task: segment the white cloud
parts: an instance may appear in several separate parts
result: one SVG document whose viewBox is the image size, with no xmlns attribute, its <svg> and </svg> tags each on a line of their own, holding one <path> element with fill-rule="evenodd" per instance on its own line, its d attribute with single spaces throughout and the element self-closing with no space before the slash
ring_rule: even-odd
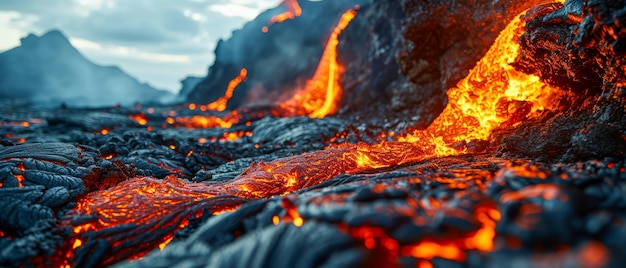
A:
<svg viewBox="0 0 626 268">
<path fill-rule="evenodd" d="M 96 51 L 100 53 L 109 54 L 113 56 L 140 59 L 151 62 L 158 63 L 190 63 L 191 61 L 190 56 L 186 55 L 169 54 L 161 53 L 154 53 L 142 51 L 136 48 L 121 46 L 114 46 L 108 45 L 104 46 L 98 43 L 84 39 L 78 38 L 69 38 L 72 45 L 86 54 L 90 54 L 92 51 Z"/>
<path fill-rule="evenodd" d="M 10 49 L 14 47 L 19 46 L 21 38 L 26 36 L 25 31 L 37 18 L 34 16 L 26 15 L 18 12 L 12 11 L 0 11 L 0 36 L 3 38 L 0 38 L 0 51 L 4 51 Z"/>
<path fill-rule="evenodd" d="M 226 16 L 231 17 L 239 17 L 250 20 L 255 18 L 259 14 L 258 10 L 244 5 L 235 4 L 229 3 L 230 4 L 225 4 L 209 5 L 208 10 L 220 13 Z"/>
<path fill-rule="evenodd" d="M 70 37 L 70 42 L 73 46 L 82 51 L 89 50 L 103 50 L 103 46 L 98 43 L 90 41 L 85 39 L 77 38 Z"/>
<path fill-rule="evenodd" d="M 198 22 L 205 22 L 207 21 L 207 17 L 199 13 L 197 13 L 188 9 L 185 9 L 183 12 L 184 16 L 190 18 L 195 21 Z"/>
<path fill-rule="evenodd" d="M 75 4 L 74 11 L 78 14 L 83 17 L 88 17 L 92 12 L 100 10 L 104 8 L 114 8 L 116 4 L 114 0 L 73 0 Z"/>
</svg>

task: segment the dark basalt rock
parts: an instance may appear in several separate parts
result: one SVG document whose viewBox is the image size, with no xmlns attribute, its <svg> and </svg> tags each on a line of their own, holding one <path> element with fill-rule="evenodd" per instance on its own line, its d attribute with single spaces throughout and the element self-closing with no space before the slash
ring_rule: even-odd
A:
<svg viewBox="0 0 626 268">
<path fill-rule="evenodd" d="M 486 52 L 498 35 L 511 20 L 521 12 L 538 4 L 548 2 L 543 0 L 525 1 L 491 1 L 481 0 L 445 1 L 395 0 L 391 1 L 377 1 L 360 9 L 359 14 L 340 36 L 340 45 L 338 51 L 340 61 L 346 65 L 346 72 L 343 76 L 344 96 L 341 107 L 344 114 L 355 114 L 365 118 L 383 118 L 403 127 L 423 128 L 429 125 L 445 107 L 447 90 L 457 84 Z M 402 122 L 397 122 L 400 117 Z"/>
<path fill-rule="evenodd" d="M 521 37 L 521 52 L 514 65 L 521 70 L 539 75 L 543 80 L 573 94 L 569 103 L 563 103 L 564 111 L 556 114 L 547 114 L 540 118 L 523 123 L 514 134 L 503 139 L 502 151 L 533 157 L 540 157 L 544 159 L 562 159 L 577 160 L 592 157 L 606 156 L 623 158 L 626 151 L 626 109 L 626 97 L 625 93 L 626 75 L 625 61 L 626 51 L 621 48 L 626 39 L 626 33 L 623 26 L 626 21 L 625 1 L 589 1 L 576 0 L 567 2 L 564 6 L 560 4 L 549 4 L 535 8 L 525 18 L 527 22 L 527 31 Z"/>
<path fill-rule="evenodd" d="M 52 255 L 63 242 L 63 237 L 55 228 L 58 213 L 63 214 L 74 205 L 70 203 L 87 191 L 82 180 L 90 174 L 97 157 L 94 151 L 90 149 L 82 149 L 70 144 L 54 143 L 41 144 L 35 143 L 0 148 L 0 207 L 4 208 L 0 216 L 0 231 L 2 235 L 0 244 L 5 244 L 0 254 L 0 265 L 15 265 L 21 263 L 25 263 L 35 257 L 40 256 Z"/>
<path fill-rule="evenodd" d="M 206 77 L 188 94 L 187 101 L 198 103 L 209 103 L 224 95 L 229 82 L 239 74 L 241 68 L 248 68 L 247 80 L 238 86 L 233 97 L 228 104 L 228 109 L 234 109 L 246 104 L 274 104 L 282 95 L 286 94 L 303 85 L 305 81 L 313 75 L 321 57 L 329 35 L 343 13 L 356 5 L 367 3 L 371 0 L 345 0 L 343 1 L 298 1 L 304 12 L 299 17 L 269 26 L 267 33 L 262 32 L 262 27 L 267 26 L 272 17 L 284 11 L 284 6 L 279 6 L 262 13 L 255 19 L 245 25 L 242 29 L 235 31 L 230 39 L 219 41 L 215 51 L 216 58 Z"/>
<path fill-rule="evenodd" d="M 363 8 L 352 26 L 342 36 L 347 43 L 356 41 L 355 52 L 342 47 L 343 62 L 363 64 L 349 67 L 345 77 L 347 105 L 340 118 L 273 118 L 262 108 L 238 110 L 243 119 L 229 128 L 195 129 L 166 122 L 171 110 L 181 119 L 196 116 L 223 116 L 223 113 L 192 111 L 182 107 L 123 108 L 39 110 L 20 107 L 0 107 L 0 234 L 0 266 L 51 266 L 66 262 L 77 267 L 112 265 L 152 250 L 168 236 L 174 239 L 163 251 L 154 251 L 139 261 L 118 263 L 121 267 L 222 266 L 415 266 L 428 262 L 436 266 L 467 267 L 540 266 L 546 261 L 555 266 L 592 266 L 618 266 L 625 261 L 626 215 L 624 141 L 625 136 L 623 38 L 623 7 L 604 1 L 568 1 L 564 10 L 560 5 L 545 5 L 526 16 L 528 31 L 521 39 L 523 55 L 518 59 L 517 68 L 543 75 L 544 79 L 571 92 L 575 97 L 563 111 L 544 114 L 495 133 L 490 141 L 476 141 L 466 144 L 473 151 L 470 155 L 433 159 L 373 170 L 365 174 L 340 174 L 324 182 L 283 195 L 259 199 L 207 194 L 176 209 L 147 222 L 131 221 L 96 231 L 85 231 L 79 238 L 72 228 L 101 220 L 99 212 L 79 214 L 72 210 L 88 194 L 133 182 L 136 190 L 146 181 L 176 189 L 203 191 L 210 186 L 223 186 L 252 164 L 324 149 L 340 142 L 380 143 L 381 133 L 436 116 L 429 104 L 406 106 L 412 101 L 440 98 L 454 78 L 467 70 L 471 58 L 478 58 L 514 11 L 501 13 L 504 1 L 377 1 Z M 425 256 L 412 248 L 422 241 L 463 248 L 459 256 Z M 485 251 L 466 241 L 480 233 Z M 372 110 L 362 106 L 370 98 L 382 101 L 384 108 L 372 106 Z M 236 140 L 223 139 L 228 133 L 249 133 Z M 367 89 L 364 85 L 350 84 L 352 79 L 371 85 L 391 85 Z M 393 96 L 398 102 L 388 109 L 384 96 Z M 133 114 L 147 117 L 144 125 L 130 118 Z M 223 207 L 238 209 L 218 215 L 211 214 Z M 572 82 L 570 75 L 580 72 L 588 75 Z M 472 28 L 472 24 L 482 20 L 493 24 Z M 367 75 L 361 76 L 351 68 L 363 69 Z M 480 7 L 475 15 L 469 7 L 475 4 Z M 548 57 L 538 62 L 529 55 Z M 559 40 L 545 38 L 552 32 Z M 511 6 L 512 11 L 529 3 Z M 494 147 L 498 147 L 499 156 L 493 156 Z M 548 53 L 547 49 L 568 51 Z M 496 243 L 490 248 L 491 234 Z"/>
</svg>

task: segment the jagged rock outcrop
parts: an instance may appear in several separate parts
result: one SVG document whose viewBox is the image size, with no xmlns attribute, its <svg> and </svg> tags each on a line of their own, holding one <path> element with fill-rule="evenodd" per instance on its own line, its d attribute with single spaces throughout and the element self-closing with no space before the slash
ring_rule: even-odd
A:
<svg viewBox="0 0 626 268">
<path fill-rule="evenodd" d="M 235 31 L 230 39 L 219 41 L 215 51 L 215 61 L 209 70 L 207 77 L 195 87 L 188 97 L 188 101 L 198 103 L 209 103 L 223 96 L 229 82 L 239 74 L 241 68 L 248 68 L 248 74 L 247 81 L 239 85 L 228 105 L 228 109 L 236 108 L 249 101 L 255 104 L 271 104 L 281 97 L 284 93 L 294 92 L 295 88 L 303 85 L 306 79 L 312 76 L 319 62 L 326 42 L 342 13 L 359 4 L 364 4 L 372 0 L 346 0 L 342 1 L 298 1 L 303 11 L 301 15 L 291 20 L 270 25 L 266 34 L 261 29 L 268 24 L 272 17 L 283 12 L 285 7 L 279 6 L 262 13 L 255 19 L 245 25 L 242 29 Z"/>
<path fill-rule="evenodd" d="M 426 127 L 436 118 L 445 106 L 447 90 L 457 84 L 486 52 L 498 35 L 512 19 L 526 9 L 548 1 L 544 0 L 522 1 L 495 1 L 479 0 L 445 1 L 395 0 L 391 1 L 377 1 L 362 8 L 355 19 L 340 36 L 340 45 L 338 50 L 339 60 L 347 66 L 343 77 L 345 97 L 341 101 L 342 112 L 347 114 L 358 113 L 363 117 L 382 116 L 393 121 L 399 118 L 412 120 L 410 127 Z M 368 110 L 370 116 L 362 116 Z"/>
<path fill-rule="evenodd" d="M 571 0 L 563 4 L 549 4 L 533 9 L 527 17 L 527 31 L 521 38 L 521 52 L 516 62 L 517 68 L 538 75 L 547 82 L 571 94 L 571 98 L 562 104 L 564 111 L 557 114 L 546 114 L 542 117 L 527 121 L 519 127 L 514 135 L 503 135 L 501 151 L 543 159 L 569 160 L 584 159 L 590 157 L 607 157 L 624 158 L 626 150 L 626 63 L 626 32 L 623 27 L 626 22 L 626 1 L 593 1 Z"/>
</svg>

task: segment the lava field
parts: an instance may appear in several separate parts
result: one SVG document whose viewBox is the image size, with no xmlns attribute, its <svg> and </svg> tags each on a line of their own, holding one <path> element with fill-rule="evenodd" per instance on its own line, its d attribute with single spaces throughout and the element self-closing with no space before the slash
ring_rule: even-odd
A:
<svg viewBox="0 0 626 268">
<path fill-rule="evenodd" d="M 301 83 L 296 87 L 288 85 L 268 94 L 280 101 L 256 106 L 245 100 L 255 92 L 255 83 L 264 83 L 276 77 L 255 76 L 264 66 L 230 66 L 218 60 L 210 75 L 184 103 L 168 105 L 139 104 L 129 107 L 37 109 L 5 103 L 0 110 L 0 266 L 13 267 L 576 267 L 621 267 L 626 261 L 626 81 L 626 0 L 520 1 L 463 0 L 459 1 L 394 0 L 369 2 L 340 11 L 330 27 L 310 75 L 291 77 Z M 315 4 L 285 1 L 286 11 L 256 30 L 269 36 L 286 31 Z M 201 100 L 204 91 L 215 87 L 223 89 L 211 100 Z"/>
</svg>

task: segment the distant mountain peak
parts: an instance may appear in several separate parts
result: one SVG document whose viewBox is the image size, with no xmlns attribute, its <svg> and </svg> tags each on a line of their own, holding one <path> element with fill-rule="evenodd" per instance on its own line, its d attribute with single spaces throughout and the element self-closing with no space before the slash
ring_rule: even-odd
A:
<svg viewBox="0 0 626 268">
<path fill-rule="evenodd" d="M 52 30 L 40 36 L 31 34 L 21 39 L 21 46 L 12 49 L 0 54 L 0 99 L 9 99 L 29 103 L 35 106 L 51 107 L 65 103 L 69 106 L 82 107 L 110 106 L 115 104 L 130 105 L 134 103 L 159 103 L 165 101 L 173 100 L 174 96 L 171 93 L 155 89 L 146 84 L 141 83 L 115 66 L 100 66 L 89 61 L 73 46 L 65 35 L 60 30 Z"/>
<path fill-rule="evenodd" d="M 42 49 L 47 49 L 56 51 L 61 54 L 68 56 L 72 54 L 80 54 L 77 49 L 73 47 L 69 40 L 61 31 L 57 30 L 52 30 L 40 36 L 31 33 L 27 36 L 21 39 L 21 47 L 27 49 L 31 50 Z"/>
</svg>

